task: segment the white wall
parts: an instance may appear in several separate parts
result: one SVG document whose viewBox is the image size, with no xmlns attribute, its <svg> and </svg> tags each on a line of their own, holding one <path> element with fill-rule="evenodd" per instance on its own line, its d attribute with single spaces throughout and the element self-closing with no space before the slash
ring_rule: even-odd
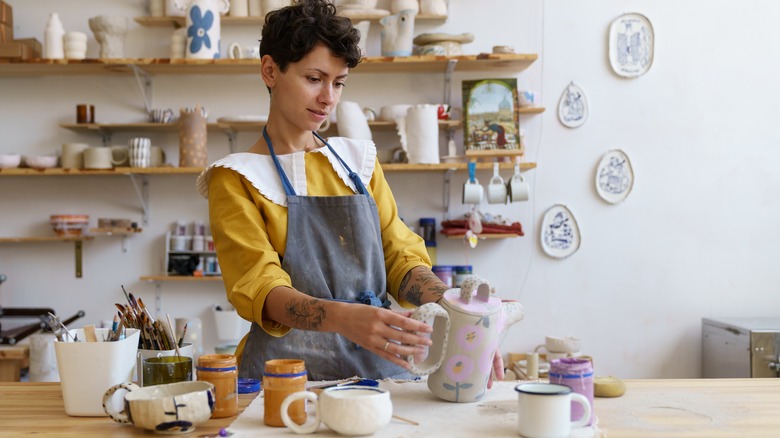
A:
<svg viewBox="0 0 780 438">
<path fill-rule="evenodd" d="M 778 214 L 778 132 L 772 128 L 779 92 L 772 78 L 779 64 L 772 24 L 780 6 L 768 0 L 750 2 L 749 6 L 724 1 L 650 2 L 607 0 L 593 2 L 525 0 L 480 2 L 452 0 L 448 22 L 418 24 L 416 32 L 474 32 L 477 40 L 464 47 L 466 53 L 489 52 L 494 45 L 510 45 L 524 53 L 539 53 L 539 61 L 517 76 L 521 87 L 539 90 L 546 113 L 520 119 L 527 136 L 528 160 L 538 162 L 538 169 L 526 173 L 534 189 L 531 202 L 498 208 L 485 204 L 482 208 L 521 220 L 527 234 L 523 238 L 483 242 L 473 251 L 455 240 L 439 239 L 439 264 L 473 264 L 476 271 L 491 280 L 502 297 L 520 299 L 526 307 L 526 319 L 512 328 L 503 346 L 505 351 L 527 352 L 549 335 L 575 335 L 583 338 L 583 352 L 594 357 L 597 373 L 631 377 L 698 377 L 700 365 L 700 319 L 717 316 L 776 316 L 780 298 L 773 288 L 776 284 L 774 216 Z M 140 235 L 129 238 L 125 254 L 118 238 L 101 238 L 84 244 L 84 278 L 74 279 L 73 246 L 65 243 L 0 244 L 0 271 L 10 278 L 0 289 L 2 306 L 51 306 L 64 316 L 84 308 L 87 324 L 111 315 L 114 302 L 123 302 L 120 284 L 152 303 L 156 287 L 137 278 L 160 272 L 164 233 L 175 220 L 207 219 L 207 203 L 196 194 L 192 176 L 151 176 L 151 222 Z M 58 123 L 73 122 L 76 103 L 95 103 L 98 122 L 127 122 L 144 120 L 143 103 L 131 77 L 0 78 L 0 152 L 51 153 L 68 141 L 100 142 L 99 137 L 58 128 Z M 49 213 L 88 213 L 92 217 L 140 217 L 140 207 L 127 177 L 0 177 L 0 236 L 47 235 Z M 255 76 L 155 77 L 154 106 L 177 108 L 203 102 L 213 116 L 265 113 L 267 94 Z M 16 36 L 41 38 L 49 11 L 58 11 L 67 30 L 83 30 L 90 35 L 88 57 L 97 57 L 98 49 L 86 19 L 99 14 L 143 15 L 143 1 L 108 2 L 89 0 L 69 1 L 67 9 L 55 0 L 6 0 L 14 7 Z M 633 11 L 645 14 L 655 26 L 655 61 L 647 75 L 631 80 L 618 77 L 610 69 L 606 52 L 609 24 L 620 14 Z M 392 103 L 439 102 L 443 96 L 442 75 L 398 74 L 352 75 L 344 98 L 375 108 Z M 424 216 L 443 217 L 442 174 L 388 174 L 403 217 L 411 223 Z M 165 284 L 161 287 L 163 311 L 175 316 L 203 317 L 207 349 L 217 343 L 208 306 L 225 300 L 221 284 Z M 545 210 L 558 202 L 569 206 L 579 222 L 583 237 L 581 250 L 563 261 L 545 257 L 538 244 L 539 223 Z M 595 166 L 605 151 L 620 148 L 630 156 L 636 173 L 635 189 L 624 203 L 613 206 L 600 201 L 593 187 Z M 587 124 L 573 131 L 557 123 L 557 99 L 571 80 L 583 87 L 591 104 Z M 126 48 L 128 57 L 167 57 L 169 30 L 131 25 Z M 223 28 L 223 45 L 236 40 L 248 44 L 259 37 L 259 28 Z M 178 163 L 177 136 L 154 133 L 153 142 L 164 147 L 171 162 Z M 459 191 L 466 174 L 453 176 L 450 217 L 465 213 Z M 229 152 L 225 137 L 213 131 L 209 139 L 209 156 L 212 161 Z M 496 76 L 495 72 L 456 73 L 453 83 L 453 102 L 461 102 L 460 80 Z M 378 24 L 370 30 L 369 54 L 379 54 Z M 253 144 L 255 136 L 245 133 L 239 137 L 241 149 Z M 380 147 L 393 147 L 393 138 L 379 134 Z M 116 134 L 113 143 L 124 143 L 132 134 Z"/>
</svg>

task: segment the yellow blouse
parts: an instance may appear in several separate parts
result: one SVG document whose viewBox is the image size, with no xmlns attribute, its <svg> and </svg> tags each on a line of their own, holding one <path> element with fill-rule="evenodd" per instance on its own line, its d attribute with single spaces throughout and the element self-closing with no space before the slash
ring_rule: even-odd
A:
<svg viewBox="0 0 780 438">
<path fill-rule="evenodd" d="M 213 165 L 203 174 L 210 173 L 205 181 L 202 174 L 198 186 L 207 185 L 210 223 L 228 299 L 244 319 L 256 322 L 268 333 L 275 336 L 284 336 L 291 328 L 262 319 L 264 302 L 270 290 L 278 286 L 292 286 L 289 276 L 281 267 L 280 257 L 284 257 L 287 235 L 287 215 L 286 200 L 280 203 L 279 194 L 270 187 L 279 182 L 278 173 L 263 166 L 260 177 L 253 176 L 251 181 L 238 169 Z M 432 266 L 422 238 L 413 232 L 399 219 L 393 194 L 375 157 L 375 149 L 364 164 L 345 159 L 352 169 L 371 181 L 366 186 L 377 205 L 386 265 L 388 291 L 402 306 L 412 306 L 398 297 L 400 283 L 408 271 L 419 265 Z M 279 156 L 288 163 L 286 173 L 298 193 L 313 196 L 355 195 L 335 169 L 339 166 L 324 147 L 316 151 L 292 154 L 297 157 Z M 249 162 L 256 160 L 268 161 L 270 157 L 253 154 L 236 154 L 247 156 Z M 347 155 L 336 148 L 342 158 Z"/>
</svg>

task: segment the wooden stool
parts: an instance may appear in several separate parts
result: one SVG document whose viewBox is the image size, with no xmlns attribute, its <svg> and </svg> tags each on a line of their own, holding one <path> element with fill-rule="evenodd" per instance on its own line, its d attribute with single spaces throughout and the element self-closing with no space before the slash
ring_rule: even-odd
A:
<svg viewBox="0 0 780 438">
<path fill-rule="evenodd" d="M 0 382 L 20 382 L 21 370 L 29 367 L 29 345 L 23 345 L 9 346 L 3 345 L 0 348 Z"/>
</svg>

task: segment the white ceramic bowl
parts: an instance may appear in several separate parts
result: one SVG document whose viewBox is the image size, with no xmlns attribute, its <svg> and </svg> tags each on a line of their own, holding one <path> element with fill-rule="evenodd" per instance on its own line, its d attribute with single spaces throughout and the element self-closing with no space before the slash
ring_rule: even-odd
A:
<svg viewBox="0 0 780 438">
<path fill-rule="evenodd" d="M 41 169 L 52 168 L 57 166 L 58 158 L 57 156 L 50 155 L 46 155 L 36 156 L 24 155 L 23 158 L 25 165 L 32 168 Z"/>
<path fill-rule="evenodd" d="M 581 339 L 569 336 L 564 338 L 551 336 L 547 336 L 545 339 L 545 345 L 548 352 L 557 353 L 576 353 L 580 351 L 581 347 Z"/>
<path fill-rule="evenodd" d="M 21 156 L 18 154 L 0 154 L 0 168 L 15 168 L 19 166 L 21 162 Z"/>
</svg>

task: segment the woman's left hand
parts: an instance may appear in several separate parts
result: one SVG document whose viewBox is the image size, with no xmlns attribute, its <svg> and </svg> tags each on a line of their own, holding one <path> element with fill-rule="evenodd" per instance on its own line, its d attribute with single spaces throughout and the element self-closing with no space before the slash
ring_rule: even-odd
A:
<svg viewBox="0 0 780 438">
<path fill-rule="evenodd" d="M 490 389 L 493 384 L 494 377 L 499 381 L 503 380 L 505 376 L 504 371 L 504 366 L 503 359 L 500 352 L 497 347 L 494 353 L 493 364 L 493 369 L 488 381 L 487 388 Z"/>
</svg>

